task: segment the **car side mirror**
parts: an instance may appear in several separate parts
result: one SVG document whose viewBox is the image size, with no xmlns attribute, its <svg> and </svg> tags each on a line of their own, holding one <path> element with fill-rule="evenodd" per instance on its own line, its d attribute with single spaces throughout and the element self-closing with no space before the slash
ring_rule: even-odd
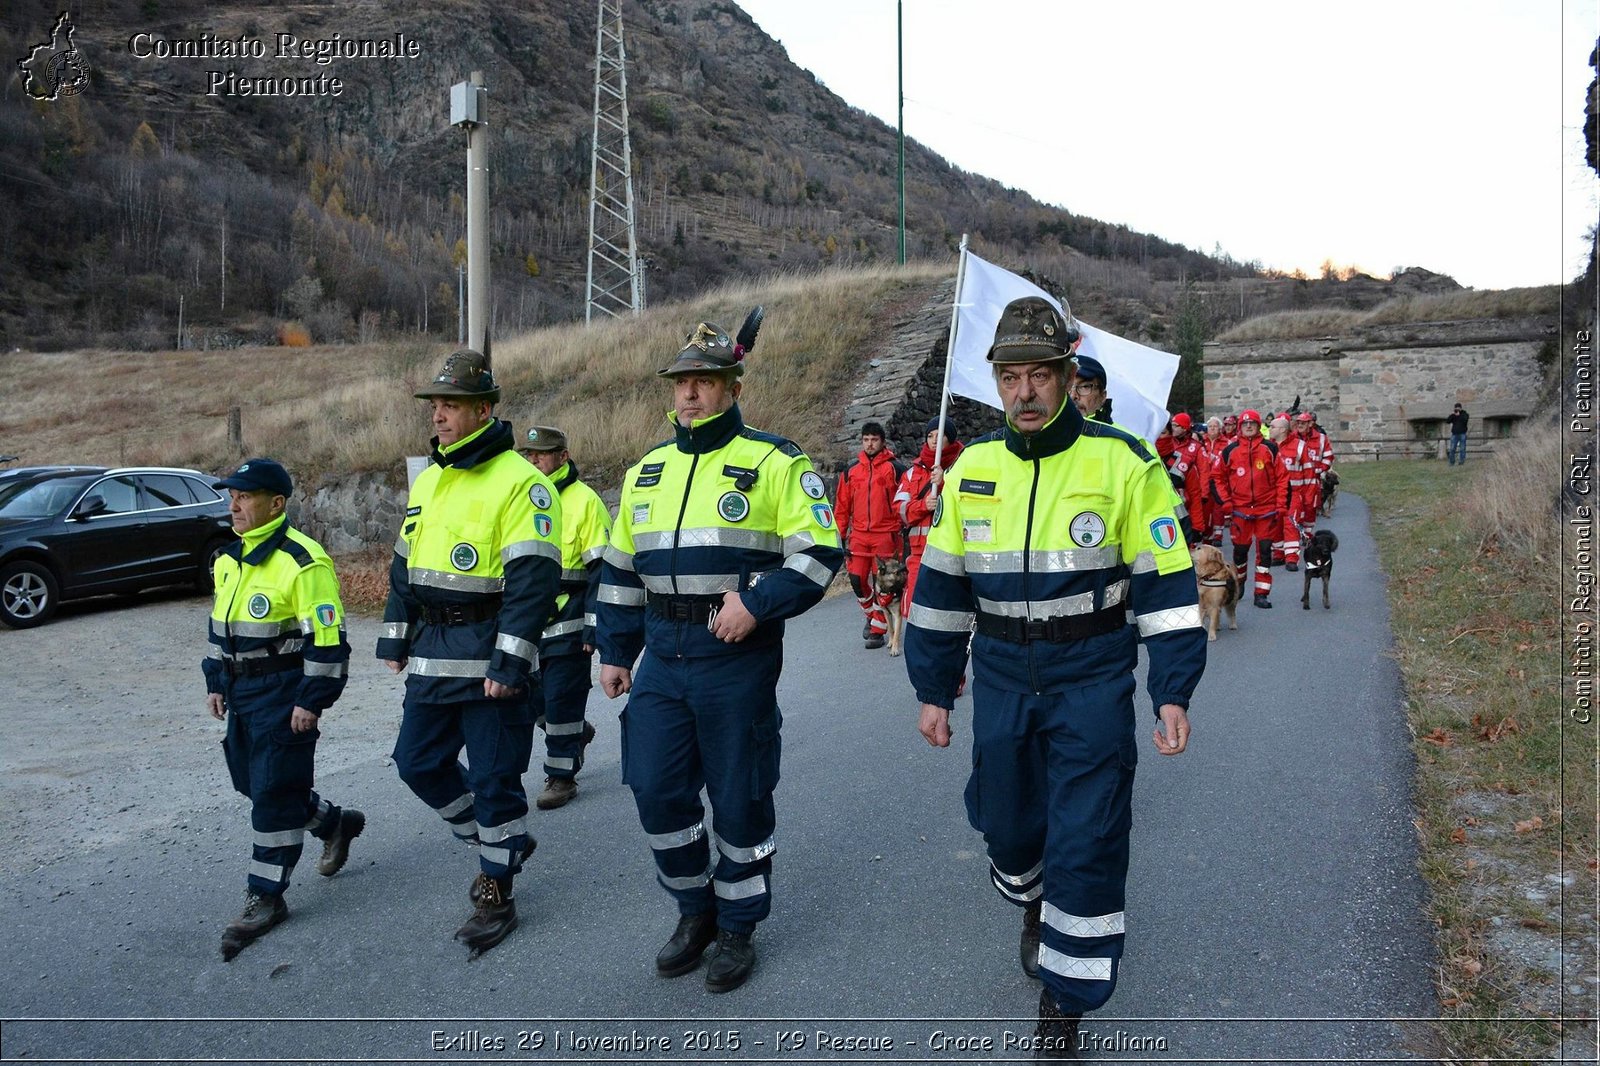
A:
<svg viewBox="0 0 1600 1066">
<path fill-rule="evenodd" d="M 91 494 L 82 501 L 73 516 L 73 520 L 83 520 L 106 511 L 108 507 L 103 497 L 98 494 Z"/>
</svg>

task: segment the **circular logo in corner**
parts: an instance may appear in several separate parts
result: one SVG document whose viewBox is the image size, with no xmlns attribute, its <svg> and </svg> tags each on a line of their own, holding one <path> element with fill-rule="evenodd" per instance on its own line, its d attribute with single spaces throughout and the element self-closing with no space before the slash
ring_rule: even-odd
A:
<svg viewBox="0 0 1600 1066">
<path fill-rule="evenodd" d="M 747 498 L 743 493 L 736 491 L 729 491 L 722 495 L 718 502 L 717 507 L 718 514 L 726 521 L 737 523 L 747 517 L 750 511 L 750 506 Z"/>
<path fill-rule="evenodd" d="M 474 568 L 478 560 L 478 552 L 473 545 L 464 542 L 456 545 L 451 551 L 450 560 L 453 566 L 460 571 L 469 571 Z"/>
<path fill-rule="evenodd" d="M 805 471 L 800 478 L 800 485 L 806 496 L 815 500 L 822 500 L 825 495 L 825 486 L 821 477 L 813 471 Z"/>
<path fill-rule="evenodd" d="M 1106 525 L 1104 519 L 1097 512 L 1085 511 L 1078 514 L 1070 521 L 1069 530 L 1073 543 L 1081 547 L 1096 547 L 1104 541 L 1106 534 Z"/>
<path fill-rule="evenodd" d="M 267 616 L 270 610 L 270 601 L 266 595 L 258 593 L 252 596 L 248 602 L 247 609 L 251 617 L 259 620 Z"/>
</svg>

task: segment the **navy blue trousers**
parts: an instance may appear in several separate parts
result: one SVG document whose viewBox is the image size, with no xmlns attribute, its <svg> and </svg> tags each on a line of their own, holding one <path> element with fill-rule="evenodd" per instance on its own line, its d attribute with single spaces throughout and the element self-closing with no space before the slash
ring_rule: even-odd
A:
<svg viewBox="0 0 1600 1066">
<path fill-rule="evenodd" d="M 252 860 L 247 873 L 247 887 L 265 894 L 282 894 L 288 887 L 293 870 L 303 851 L 303 834 L 308 828 L 317 838 L 325 838 L 337 828 L 341 811 L 313 791 L 315 747 L 320 731 L 295 734 L 290 727 L 294 696 L 303 675 L 297 669 L 255 678 L 242 678 L 227 685 L 224 694 L 228 714 L 222 750 L 235 789 L 250 799 L 253 836 Z"/>
<path fill-rule="evenodd" d="M 588 694 L 591 688 L 591 654 L 555 655 L 541 660 L 541 683 L 533 694 L 535 716 L 543 724 L 546 735 L 546 753 L 544 765 L 545 776 L 571 778 L 581 769 L 583 757 L 583 730 Z"/>
<path fill-rule="evenodd" d="M 529 808 L 521 778 L 528 768 L 534 727 L 530 703 L 526 694 L 503 700 L 482 699 L 448 704 L 428 703 L 407 698 L 393 757 L 402 781 L 445 820 L 459 839 L 478 843 L 481 872 L 497 878 L 511 878 L 520 867 L 520 859 L 528 837 L 525 817 Z M 469 765 L 463 767 L 458 756 L 465 749 Z"/>
<path fill-rule="evenodd" d="M 1019 907 L 1042 900 L 1040 978 L 1066 1012 L 1085 1012 L 1104 1006 L 1113 992 L 1123 948 L 1125 887 L 1128 866 L 1132 787 L 1137 759 L 1134 725 L 1134 677 L 1041 696 L 1003 691 L 982 680 L 981 671 L 974 681 L 973 768 L 965 796 L 970 824 L 984 835 L 991 864 L 990 877 L 1000 894 Z"/>
<path fill-rule="evenodd" d="M 621 714 L 623 778 L 631 789 L 658 868 L 658 880 L 675 899 L 683 916 L 715 910 L 720 929 L 747 934 L 770 913 L 775 819 L 773 792 L 779 780 L 781 715 L 775 698 L 782 662 L 782 645 L 774 644 L 727 656 L 667 659 L 646 650 L 636 671 L 628 703 Z M 704 787 L 713 811 L 712 826 L 706 826 L 700 795 Z M 714 839 L 717 855 L 709 853 Z"/>
</svg>

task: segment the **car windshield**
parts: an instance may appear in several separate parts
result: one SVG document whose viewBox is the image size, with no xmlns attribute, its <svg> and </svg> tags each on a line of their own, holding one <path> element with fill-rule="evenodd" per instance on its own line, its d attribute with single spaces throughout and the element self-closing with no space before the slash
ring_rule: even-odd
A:
<svg viewBox="0 0 1600 1066">
<path fill-rule="evenodd" d="M 56 514 L 69 505 L 88 482 L 89 478 L 57 478 L 18 485 L 0 485 L 0 518 L 18 519 L 48 517 Z"/>
</svg>

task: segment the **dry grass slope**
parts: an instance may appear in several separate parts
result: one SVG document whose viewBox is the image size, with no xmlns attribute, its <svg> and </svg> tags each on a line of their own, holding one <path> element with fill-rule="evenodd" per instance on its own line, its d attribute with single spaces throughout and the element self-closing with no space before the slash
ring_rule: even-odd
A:
<svg viewBox="0 0 1600 1066">
<path fill-rule="evenodd" d="M 1249 342 L 1315 338 L 1347 332 L 1366 326 L 1473 319 L 1516 318 L 1560 314 L 1561 286 L 1544 286 L 1490 291 L 1473 290 L 1417 296 L 1400 296 L 1366 312 L 1329 308 L 1278 312 L 1250 319 L 1219 335 L 1218 342 Z"/>
<path fill-rule="evenodd" d="M 435 373 L 449 347 L 403 343 L 329 348 L 132 353 L 98 351 L 0 356 L 10 380 L 24 385 L 0 393 L 0 450 L 32 465 L 57 462 L 180 465 L 219 472 L 240 457 L 227 444 L 227 413 L 241 407 L 245 453 L 276 455 L 303 481 L 342 471 L 402 471 L 402 456 L 424 452 L 430 433 L 424 404 L 410 394 Z M 842 392 L 890 334 L 893 317 L 909 302 L 919 302 L 954 271 L 953 263 L 930 262 L 763 278 L 762 282 L 729 286 L 684 303 L 658 306 L 628 320 L 552 327 L 496 343 L 493 356 L 503 395 L 499 413 L 521 428 L 532 422 L 557 423 L 567 430 L 588 479 L 610 485 L 652 444 L 667 437 L 668 386 L 656 376 L 698 321 L 709 320 L 735 332 L 750 308 L 763 303 L 768 313 L 746 377 L 744 411 L 749 422 L 817 451 L 831 435 L 843 409 Z"/>
</svg>

